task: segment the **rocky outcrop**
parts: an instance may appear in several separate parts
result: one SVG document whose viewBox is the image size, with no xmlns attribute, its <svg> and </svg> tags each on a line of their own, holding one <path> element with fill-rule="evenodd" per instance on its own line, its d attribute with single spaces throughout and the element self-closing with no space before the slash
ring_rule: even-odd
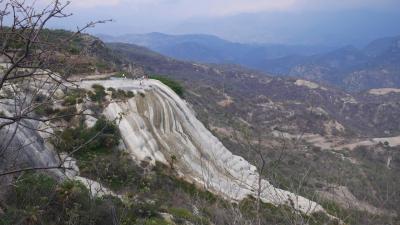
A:
<svg viewBox="0 0 400 225">
<path fill-rule="evenodd" d="M 325 210 L 321 206 L 312 201 L 284 190 L 273 187 L 268 181 L 262 179 L 259 186 L 259 175 L 256 167 L 252 165 L 243 158 L 232 154 L 216 137 L 211 134 L 197 118 L 186 102 L 165 85 L 155 80 L 140 81 L 126 80 L 107 80 L 105 81 L 86 81 L 81 83 L 81 87 L 89 88 L 96 83 L 106 87 L 134 91 L 135 97 L 125 101 L 112 101 L 105 110 L 105 115 L 110 119 L 118 121 L 122 137 L 132 157 L 139 162 L 146 161 L 152 164 L 160 162 L 171 166 L 185 179 L 232 200 L 241 200 L 251 195 L 255 197 L 260 189 L 262 201 L 277 205 L 284 204 L 292 205 L 296 209 L 306 214 Z"/>
<path fill-rule="evenodd" d="M 35 129 L 38 128 L 38 124 L 34 122 L 25 120 L 22 120 L 17 123 L 3 127 L 0 131 L 0 174 L 4 174 L 0 178 L 0 201 L 6 194 L 14 177 L 17 173 L 10 173 L 8 172 L 20 171 L 21 169 L 36 168 L 43 168 L 54 167 L 60 164 L 56 153 L 46 146 L 45 141 Z M 62 171 L 57 169 L 53 169 L 49 170 L 45 169 L 39 171 L 45 172 L 57 179 L 63 179 L 64 177 Z M 0 125 L 5 123 L 10 121 L 0 120 Z M 2 112 L 5 112 L 4 107 Z"/>
<path fill-rule="evenodd" d="M 58 157 L 55 152 L 48 149 L 42 136 L 37 131 L 40 127 L 38 123 L 32 121 L 22 120 L 12 124 L 1 129 L 0 130 L 0 171 L 7 172 L 20 169 L 36 167 L 40 168 L 47 167 L 53 167 L 60 164 Z M 55 173 L 59 173 L 59 171 L 54 171 Z"/>
</svg>

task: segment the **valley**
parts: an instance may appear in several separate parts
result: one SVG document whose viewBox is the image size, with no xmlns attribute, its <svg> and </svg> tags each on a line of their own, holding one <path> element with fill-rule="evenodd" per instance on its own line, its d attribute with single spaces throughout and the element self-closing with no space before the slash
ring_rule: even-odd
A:
<svg viewBox="0 0 400 225">
<path fill-rule="evenodd" d="M 24 2 L 13 1 L 4 11 L 3 16 L 15 15 L 11 27 L 0 26 L 0 144 L 0 225 L 10 225 L 239 225 L 322 225 L 397 225 L 400 221 L 400 128 L 399 37 L 378 39 L 365 47 L 348 47 L 338 48 L 319 46 L 252 44 L 233 43 L 210 35 L 167 35 L 160 33 L 96 37 L 84 31 L 88 28 L 110 21 L 94 21 L 76 32 L 47 28 L 47 19 L 69 17 L 63 11 L 68 5 L 56 1 L 42 11 L 36 12 Z"/>
<path fill-rule="evenodd" d="M 377 194 L 374 201 L 359 191 L 363 185 L 372 191 L 378 184 L 371 184 L 370 160 L 377 160 L 373 164 L 378 163 L 381 172 L 388 170 L 387 162 L 392 160 L 393 153 L 398 158 L 398 123 L 394 123 L 398 109 L 398 95 L 391 90 L 383 95 L 376 95 L 377 91 L 355 94 L 301 79 L 268 77 L 257 72 L 236 67 L 205 65 L 179 61 L 150 52 L 140 47 L 123 44 L 110 44 L 112 48 L 146 68 L 149 73 L 160 74 L 183 82 L 187 90 L 185 97 L 193 106 L 199 118 L 224 144 L 236 154 L 244 156 L 249 161 L 259 165 L 260 159 L 245 149 L 253 149 L 261 138 L 261 150 L 268 158 L 268 163 L 272 165 L 266 169 L 265 175 L 276 185 L 288 188 L 294 188 L 284 183 L 294 181 L 302 183 L 297 177 L 310 173 L 315 174 L 307 178 L 307 187 L 301 187 L 301 191 L 329 188 L 329 183 L 336 179 L 335 183 L 348 188 L 361 201 L 374 205 L 380 200 Z M 391 167 L 392 172 L 383 178 L 386 182 L 397 181 L 395 169 Z M 358 184 L 355 183 L 355 177 L 359 177 Z M 228 100 L 230 104 L 220 104 Z"/>
<path fill-rule="evenodd" d="M 320 46 L 260 45 L 233 43 L 213 36 L 189 35 L 176 36 L 156 33 L 137 35 L 125 35 L 117 37 L 99 35 L 106 42 L 117 42 L 133 44 L 145 47 L 162 54 L 179 60 L 194 61 L 205 63 L 225 64 L 229 65 L 234 64 L 260 71 L 277 77 L 299 77 L 337 87 L 354 93 L 374 88 L 396 88 L 400 87 L 398 76 L 399 70 L 399 48 L 400 38 L 397 36 L 378 39 L 371 42 L 364 47 L 360 48 L 349 46 L 328 47 Z"/>
</svg>

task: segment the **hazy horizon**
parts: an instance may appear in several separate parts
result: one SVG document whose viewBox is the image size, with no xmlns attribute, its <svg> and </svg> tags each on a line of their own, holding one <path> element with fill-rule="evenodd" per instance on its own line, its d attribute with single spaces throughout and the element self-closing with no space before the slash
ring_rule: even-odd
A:
<svg viewBox="0 0 400 225">
<path fill-rule="evenodd" d="M 107 1 L 91 0 L 72 0 L 71 4 L 67 10 L 75 14 L 62 22 L 55 21 L 50 27 L 72 29 L 78 25 L 82 26 L 89 21 L 107 19 L 111 19 L 115 21 L 92 28 L 89 32 L 95 34 L 119 35 L 132 33 L 137 34 L 157 32 L 175 35 L 180 34 L 211 34 L 230 41 L 245 43 L 266 43 L 300 45 L 319 45 L 332 46 L 351 45 L 362 46 L 375 39 L 390 36 L 400 35 L 400 27 L 395 23 L 400 20 L 400 1 L 390 0 L 351 0 L 345 1 L 317 0 L 208 0 L 199 2 L 185 0 L 111 0 Z"/>
<path fill-rule="evenodd" d="M 318 43 L 314 44 L 310 43 L 295 43 L 297 42 L 292 43 L 270 42 L 262 42 L 247 40 L 249 41 L 243 40 L 238 40 L 225 38 L 220 36 L 216 34 L 208 33 L 172 33 L 156 31 L 152 31 L 141 33 L 128 33 L 114 34 L 110 34 L 99 32 L 99 33 L 88 30 L 90 34 L 100 38 L 105 37 L 110 37 L 117 38 L 125 36 L 138 35 L 145 35 L 158 34 L 176 37 L 183 36 L 208 36 L 220 39 L 224 41 L 240 44 L 247 44 L 257 46 L 257 45 L 264 46 L 270 45 L 295 46 L 300 46 L 309 47 L 313 46 L 318 47 L 325 47 L 328 49 L 334 50 L 340 48 L 349 46 L 353 46 L 357 48 L 361 48 L 365 47 L 372 42 L 380 39 L 398 37 L 400 36 L 400 34 L 385 35 L 381 36 L 378 35 L 374 38 L 367 39 L 366 41 L 357 43 L 350 43 L 352 42 L 347 43 L 345 42 L 337 44 L 328 44 Z"/>
</svg>

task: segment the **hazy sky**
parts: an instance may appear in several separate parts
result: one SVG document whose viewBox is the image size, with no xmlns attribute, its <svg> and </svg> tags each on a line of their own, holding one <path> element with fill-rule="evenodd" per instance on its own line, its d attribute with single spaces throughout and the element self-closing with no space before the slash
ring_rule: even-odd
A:
<svg viewBox="0 0 400 225">
<path fill-rule="evenodd" d="M 215 34 L 227 39 L 245 42 L 268 42 L 301 43 L 314 42 L 324 41 L 330 38 L 336 39 L 343 39 L 338 42 L 357 42 L 357 36 L 368 38 L 391 35 L 400 34 L 400 27 L 398 23 L 400 16 L 400 0 L 72 0 L 71 6 L 67 9 L 75 14 L 70 19 L 55 23 L 51 26 L 66 27 L 82 24 L 86 21 L 101 19 L 114 19 L 114 22 L 94 28 L 91 33 L 99 33 L 114 34 L 155 32 L 178 33 L 204 33 Z"/>
<path fill-rule="evenodd" d="M 277 11 L 325 10 L 362 9 L 389 9 L 400 6 L 399 0 L 72 0 L 72 7 L 80 9 L 91 9 L 93 10 L 100 9 L 106 6 L 113 10 L 117 10 L 116 12 L 133 10 L 133 12 L 146 15 L 157 14 L 152 16 L 162 17 L 167 16 L 177 19 L 181 19 L 195 17 L 218 17 L 243 13 Z"/>
</svg>

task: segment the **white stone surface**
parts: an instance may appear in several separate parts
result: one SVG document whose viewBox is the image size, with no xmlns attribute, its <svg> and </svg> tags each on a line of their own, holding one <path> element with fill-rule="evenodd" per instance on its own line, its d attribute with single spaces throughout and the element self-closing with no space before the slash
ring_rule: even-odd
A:
<svg viewBox="0 0 400 225">
<path fill-rule="evenodd" d="M 392 93 L 400 93 L 400 89 L 392 88 L 383 88 L 379 89 L 372 89 L 368 91 L 369 94 L 376 95 L 386 95 Z"/>
<path fill-rule="evenodd" d="M 186 180 L 195 182 L 213 192 L 221 195 L 232 200 L 241 200 L 250 195 L 256 196 L 259 175 L 256 168 L 243 158 L 232 154 L 216 137 L 212 135 L 194 115 L 186 103 L 170 89 L 159 81 L 151 80 L 145 80 L 141 86 L 139 81 L 127 80 L 105 80 L 101 81 L 83 81 L 80 87 L 89 88 L 95 83 L 108 87 L 119 89 L 145 92 L 143 96 L 138 94 L 134 97 L 124 102 L 111 102 L 105 110 L 105 115 L 110 119 L 118 119 L 122 137 L 133 158 L 140 161 L 144 160 L 149 161 L 153 164 L 158 161 L 169 165 L 172 158 L 176 158 L 173 165 Z M 314 202 L 290 192 L 273 187 L 267 180 L 261 180 L 261 196 L 263 201 L 277 205 L 284 204 L 293 204 L 296 209 L 304 213 L 311 213 L 324 210 L 321 206 Z"/>
<path fill-rule="evenodd" d="M 303 80 L 299 79 L 301 80 L 296 80 L 295 85 L 299 86 L 303 86 L 311 89 L 317 89 L 328 90 L 324 87 L 323 87 L 316 83 L 310 81 L 304 80 Z"/>
<path fill-rule="evenodd" d="M 91 128 L 95 126 L 95 125 L 98 120 L 98 119 L 90 115 L 91 114 L 95 114 L 90 110 L 88 108 L 88 111 L 87 109 L 85 113 L 88 115 L 85 115 L 85 120 L 84 122 L 87 128 Z"/>
<path fill-rule="evenodd" d="M 87 187 L 92 197 L 102 197 L 107 195 L 109 196 L 113 196 L 118 197 L 122 199 L 122 196 L 117 195 L 113 192 L 110 190 L 106 188 L 101 184 L 95 181 L 84 177 L 83 177 L 78 176 L 74 177 L 74 180 L 80 181 L 81 183 Z"/>
<path fill-rule="evenodd" d="M 46 135 L 45 133 L 36 131 L 43 128 L 42 124 L 36 121 L 30 120 L 21 120 L 17 123 L 14 123 L 1 129 L 0 130 L 0 149 L 1 153 L 0 162 L 0 171 L 5 170 L 6 171 L 32 167 L 54 167 L 59 165 L 59 161 L 57 155 L 46 147 L 46 142 L 40 134 Z M 0 112 L 1 112 L 8 116 L 13 116 L 12 110 L 8 110 L 6 104 L 0 104 Z M 48 170 L 58 177 L 63 177 L 59 170 Z M 4 119 L 0 119 L 0 124 L 10 121 Z"/>
<path fill-rule="evenodd" d="M 71 157 L 66 154 L 61 154 L 60 156 L 62 160 L 63 164 L 64 169 L 66 167 L 65 174 L 69 179 L 78 181 L 82 183 L 89 191 L 92 197 L 102 197 L 106 195 L 109 195 L 121 198 L 122 200 L 122 196 L 118 195 L 102 185 L 98 182 L 84 177 L 79 176 L 79 168 L 77 165 L 77 160 Z"/>
</svg>

